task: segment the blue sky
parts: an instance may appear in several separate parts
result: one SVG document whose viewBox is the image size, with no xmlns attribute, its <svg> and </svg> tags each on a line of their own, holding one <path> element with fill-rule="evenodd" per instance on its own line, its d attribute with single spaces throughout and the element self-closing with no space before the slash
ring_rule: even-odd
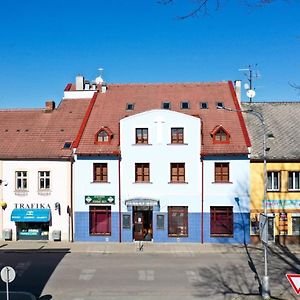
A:
<svg viewBox="0 0 300 300">
<path fill-rule="evenodd" d="M 193 1 L 178 0 L 172 5 L 161 5 L 155 0 L 113 0 L 88 2 L 73 0 L 29 0 L 27 1 L 2 1 L 0 14 L 0 108 L 43 107 L 45 100 L 52 99 L 59 102 L 63 95 L 63 91 L 67 83 L 74 82 L 76 74 L 81 74 L 91 81 L 99 75 L 98 68 L 104 67 L 104 79 L 109 83 L 180 82 L 209 82 L 240 79 L 246 82 L 246 77 L 238 69 L 257 64 L 261 77 L 254 81 L 257 95 L 253 101 L 300 101 L 300 91 L 295 91 L 287 82 L 294 82 L 300 85 L 300 32 L 300 1 L 276 1 L 272 4 L 261 8 L 248 8 L 242 1 L 226 0 L 220 10 L 216 11 L 212 8 L 210 15 L 179 21 L 176 17 L 190 11 L 193 7 Z M 247 101 L 245 93 L 242 100 Z"/>
</svg>

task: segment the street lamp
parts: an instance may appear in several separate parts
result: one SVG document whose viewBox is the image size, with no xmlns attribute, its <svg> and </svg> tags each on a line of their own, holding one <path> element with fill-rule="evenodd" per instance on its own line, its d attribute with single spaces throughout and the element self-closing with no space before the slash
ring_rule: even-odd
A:
<svg viewBox="0 0 300 300">
<path fill-rule="evenodd" d="M 267 191 L 267 178 L 266 155 L 266 127 L 263 115 L 259 112 L 251 109 L 243 110 L 241 110 L 229 108 L 222 106 L 217 106 L 217 109 L 221 109 L 233 112 L 249 113 L 257 117 L 261 123 L 263 130 L 263 174 L 264 184 L 263 201 L 264 215 L 267 216 L 267 205 L 266 201 Z M 268 271 L 267 246 L 268 240 L 267 240 L 263 242 L 264 250 L 264 276 L 262 282 L 262 290 L 261 292 L 263 299 L 270 299 L 270 293 L 269 280 Z"/>
</svg>

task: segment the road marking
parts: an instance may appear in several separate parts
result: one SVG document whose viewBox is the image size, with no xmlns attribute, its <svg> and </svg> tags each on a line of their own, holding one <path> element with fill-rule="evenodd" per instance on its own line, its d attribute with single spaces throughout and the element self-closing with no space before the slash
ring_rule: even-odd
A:
<svg viewBox="0 0 300 300">
<path fill-rule="evenodd" d="M 20 277 L 21 277 L 26 270 L 31 266 L 31 261 L 26 261 L 28 262 L 21 262 L 17 264 L 15 268 L 17 276 Z"/>
<path fill-rule="evenodd" d="M 196 272 L 192 270 L 188 270 L 187 269 L 186 274 L 188 278 L 188 280 L 191 284 L 195 283 L 199 281 L 199 278 L 197 272 Z"/>
<path fill-rule="evenodd" d="M 153 281 L 154 279 L 154 270 L 139 270 L 138 273 L 138 280 L 145 281 Z"/>
<path fill-rule="evenodd" d="M 90 280 L 93 278 L 96 271 L 96 269 L 84 269 L 81 272 L 80 276 L 79 274 L 79 280 L 89 281 Z"/>
</svg>

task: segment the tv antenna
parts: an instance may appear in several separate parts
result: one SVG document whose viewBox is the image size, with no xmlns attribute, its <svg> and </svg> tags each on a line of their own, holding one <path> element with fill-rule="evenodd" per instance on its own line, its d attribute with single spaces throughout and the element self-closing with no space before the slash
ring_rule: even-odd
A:
<svg viewBox="0 0 300 300">
<path fill-rule="evenodd" d="M 245 90 L 246 88 L 246 94 L 249 99 L 250 104 L 252 102 L 252 98 L 254 98 L 256 94 L 255 89 L 253 86 L 253 80 L 259 78 L 260 76 L 260 75 L 257 69 L 257 64 L 255 64 L 254 67 L 251 65 L 248 66 L 248 68 L 239 69 L 239 71 L 241 71 L 245 72 L 244 74 L 246 77 L 248 81 L 244 85 Z"/>
</svg>

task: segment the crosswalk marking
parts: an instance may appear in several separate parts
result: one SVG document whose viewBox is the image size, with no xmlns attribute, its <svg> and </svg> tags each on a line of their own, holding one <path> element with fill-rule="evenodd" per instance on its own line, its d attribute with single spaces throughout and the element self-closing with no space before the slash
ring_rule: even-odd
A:
<svg viewBox="0 0 300 300">
<path fill-rule="evenodd" d="M 138 279 L 142 281 L 153 281 L 154 279 L 154 270 L 139 270 L 138 273 Z"/>
<path fill-rule="evenodd" d="M 31 265 L 31 261 L 26 261 L 28 262 L 22 262 L 18 263 L 15 267 L 16 275 L 19 277 L 21 277 L 24 273 Z"/>
<path fill-rule="evenodd" d="M 90 280 L 93 278 L 96 271 L 95 269 L 84 269 L 81 272 L 80 276 L 79 274 L 79 280 L 89 281 Z"/>
<path fill-rule="evenodd" d="M 195 283 L 199 281 L 199 276 L 198 278 L 197 272 L 196 272 L 192 270 L 187 270 L 186 272 L 187 278 L 188 276 L 188 281 L 191 283 Z"/>
</svg>

